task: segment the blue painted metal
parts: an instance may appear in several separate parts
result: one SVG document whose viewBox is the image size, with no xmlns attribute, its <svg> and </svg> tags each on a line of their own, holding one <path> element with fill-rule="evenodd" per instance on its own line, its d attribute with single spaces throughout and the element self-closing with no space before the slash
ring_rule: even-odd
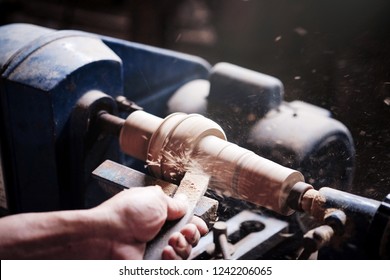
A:
<svg viewBox="0 0 390 280">
<path fill-rule="evenodd" d="M 82 161 L 92 156 L 87 153 L 94 151 L 96 155 L 95 163 L 107 159 L 107 152 L 96 153 L 97 150 L 104 151 L 110 145 L 108 140 L 99 150 L 95 147 L 86 147 L 85 134 L 76 135 L 70 131 L 74 121 L 73 112 L 79 99 L 89 90 L 98 90 L 114 98 L 123 95 L 138 102 L 149 111 L 158 115 L 163 115 L 165 102 L 178 87 L 191 79 L 208 76 L 209 65 L 199 58 L 98 35 L 75 31 L 58 31 L 26 24 L 13 24 L 0 27 L 0 67 L 1 71 L 0 94 L 0 124 L 2 152 L 10 212 L 42 211 L 82 207 L 80 198 L 74 195 L 80 195 L 82 191 L 71 188 L 70 184 L 78 186 L 87 185 L 90 176 L 89 171 L 97 166 L 84 166 Z"/>
<path fill-rule="evenodd" d="M 141 106 L 147 111 L 159 116 L 165 116 L 166 112 L 166 104 L 171 95 L 182 85 L 189 81 L 196 79 L 207 79 L 211 66 L 204 60 L 198 57 L 145 45 L 107 37 L 102 37 L 103 41 L 122 59 L 124 80 L 123 87 L 125 96 L 134 101 Z"/>
</svg>

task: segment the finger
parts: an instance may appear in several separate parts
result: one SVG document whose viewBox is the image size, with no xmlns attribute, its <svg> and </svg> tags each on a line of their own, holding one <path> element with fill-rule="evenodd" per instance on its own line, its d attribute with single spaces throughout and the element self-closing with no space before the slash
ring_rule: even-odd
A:
<svg viewBox="0 0 390 280">
<path fill-rule="evenodd" d="M 187 197 L 182 194 L 178 194 L 180 195 L 176 195 L 173 199 L 167 196 L 168 205 L 167 214 L 167 220 L 174 220 L 180 218 L 184 216 L 187 210 L 188 204 Z"/>
<path fill-rule="evenodd" d="M 199 241 L 201 236 L 200 233 L 195 224 L 188 224 L 180 231 L 185 238 L 188 243 L 193 247 L 197 245 Z"/>
<path fill-rule="evenodd" d="M 173 248 L 174 247 L 168 246 L 166 246 L 163 250 L 162 255 L 162 259 L 165 260 L 182 260 L 182 258 L 176 254 L 176 253 Z"/>
<path fill-rule="evenodd" d="M 168 241 L 168 245 L 172 246 L 172 247 L 177 255 L 181 257 L 183 259 L 187 259 L 191 253 L 192 247 L 181 233 L 177 232 L 173 234 L 172 235 Z"/>
<path fill-rule="evenodd" d="M 191 223 L 195 225 L 197 228 L 201 236 L 202 236 L 206 235 L 209 231 L 208 227 L 204 220 L 199 217 L 195 216 L 194 216 L 191 221 Z"/>
</svg>

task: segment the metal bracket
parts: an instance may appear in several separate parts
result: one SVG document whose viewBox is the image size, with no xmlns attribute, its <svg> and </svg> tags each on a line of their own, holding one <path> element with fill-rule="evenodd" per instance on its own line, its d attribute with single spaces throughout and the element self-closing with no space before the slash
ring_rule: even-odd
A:
<svg viewBox="0 0 390 280">
<path fill-rule="evenodd" d="M 227 221 L 227 234 L 230 245 L 229 251 L 231 252 L 230 259 L 255 259 L 264 254 L 285 239 L 282 235 L 288 228 L 288 223 L 277 219 L 258 214 L 245 210 Z M 215 245 L 213 241 L 213 234 L 211 231 L 209 234 L 202 238 L 197 246 L 192 251 L 189 259 L 213 259 L 216 257 L 213 254 Z M 249 224 L 258 224 L 263 225 L 260 227 L 256 226 L 255 229 L 243 232 L 242 228 Z"/>
</svg>

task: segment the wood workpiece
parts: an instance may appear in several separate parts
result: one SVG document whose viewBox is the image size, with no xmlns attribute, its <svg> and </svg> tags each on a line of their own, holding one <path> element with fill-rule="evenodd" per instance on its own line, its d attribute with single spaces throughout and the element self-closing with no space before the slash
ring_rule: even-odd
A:
<svg viewBox="0 0 390 280">
<path fill-rule="evenodd" d="M 120 134 L 120 144 L 122 151 L 147 163 L 151 174 L 156 177 L 175 183 L 180 182 L 185 173 L 189 171 L 193 173 L 204 172 L 210 176 L 210 187 L 226 195 L 245 200 L 286 215 L 292 214 L 294 211 L 286 203 L 288 196 L 295 183 L 304 181 L 303 175 L 299 172 L 282 166 L 259 156 L 252 152 L 227 141 L 225 134 L 218 124 L 200 115 L 194 114 L 174 113 L 163 119 L 157 117 L 143 111 L 136 111 L 127 117 Z"/>
</svg>

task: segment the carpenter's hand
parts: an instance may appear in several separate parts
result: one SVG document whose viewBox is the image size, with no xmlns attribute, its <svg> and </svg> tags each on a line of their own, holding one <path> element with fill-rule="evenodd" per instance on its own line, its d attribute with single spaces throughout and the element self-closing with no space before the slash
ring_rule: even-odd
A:
<svg viewBox="0 0 390 280">
<path fill-rule="evenodd" d="M 185 214 L 187 207 L 187 201 L 181 197 L 172 199 L 163 193 L 160 187 L 154 187 L 146 187 L 134 188 L 130 190 L 123 191 L 94 209 L 98 215 L 105 215 L 108 227 L 107 230 L 111 244 L 111 258 L 118 259 L 142 259 L 145 251 L 146 243 L 150 241 L 158 234 L 166 220 L 174 220 L 181 217 Z M 186 225 L 180 232 L 175 233 L 170 237 L 168 246 L 164 248 L 162 258 L 165 259 L 186 259 L 190 254 L 192 247 L 198 243 L 200 236 L 206 234 L 208 230 L 206 224 L 199 218 L 194 217 L 191 223 Z"/>
<path fill-rule="evenodd" d="M 170 237 L 169 242 L 169 246 L 165 247 L 163 251 L 162 258 L 168 260 L 183 259 L 187 259 L 189 256 L 193 247 L 196 246 L 201 236 L 205 235 L 208 231 L 207 226 L 203 220 L 195 216 L 194 216 L 190 224 L 188 224 L 179 232 L 175 233 Z"/>
<path fill-rule="evenodd" d="M 56 211 L 41 213 L 30 213 L 11 215 L 0 219 L 0 259 L 122 259 L 142 259 L 145 251 L 146 243 L 155 237 L 166 220 L 173 220 L 185 215 L 187 203 L 183 200 L 170 198 L 163 193 L 160 187 L 141 187 L 121 192 L 97 207 L 85 210 Z M 193 246 L 197 243 L 201 235 L 207 233 L 207 228 L 204 222 L 199 219 L 194 219 L 193 224 L 185 225 L 180 233 L 173 234 L 169 241 L 170 245 L 164 249 L 162 257 L 166 259 L 187 259 Z"/>
</svg>

